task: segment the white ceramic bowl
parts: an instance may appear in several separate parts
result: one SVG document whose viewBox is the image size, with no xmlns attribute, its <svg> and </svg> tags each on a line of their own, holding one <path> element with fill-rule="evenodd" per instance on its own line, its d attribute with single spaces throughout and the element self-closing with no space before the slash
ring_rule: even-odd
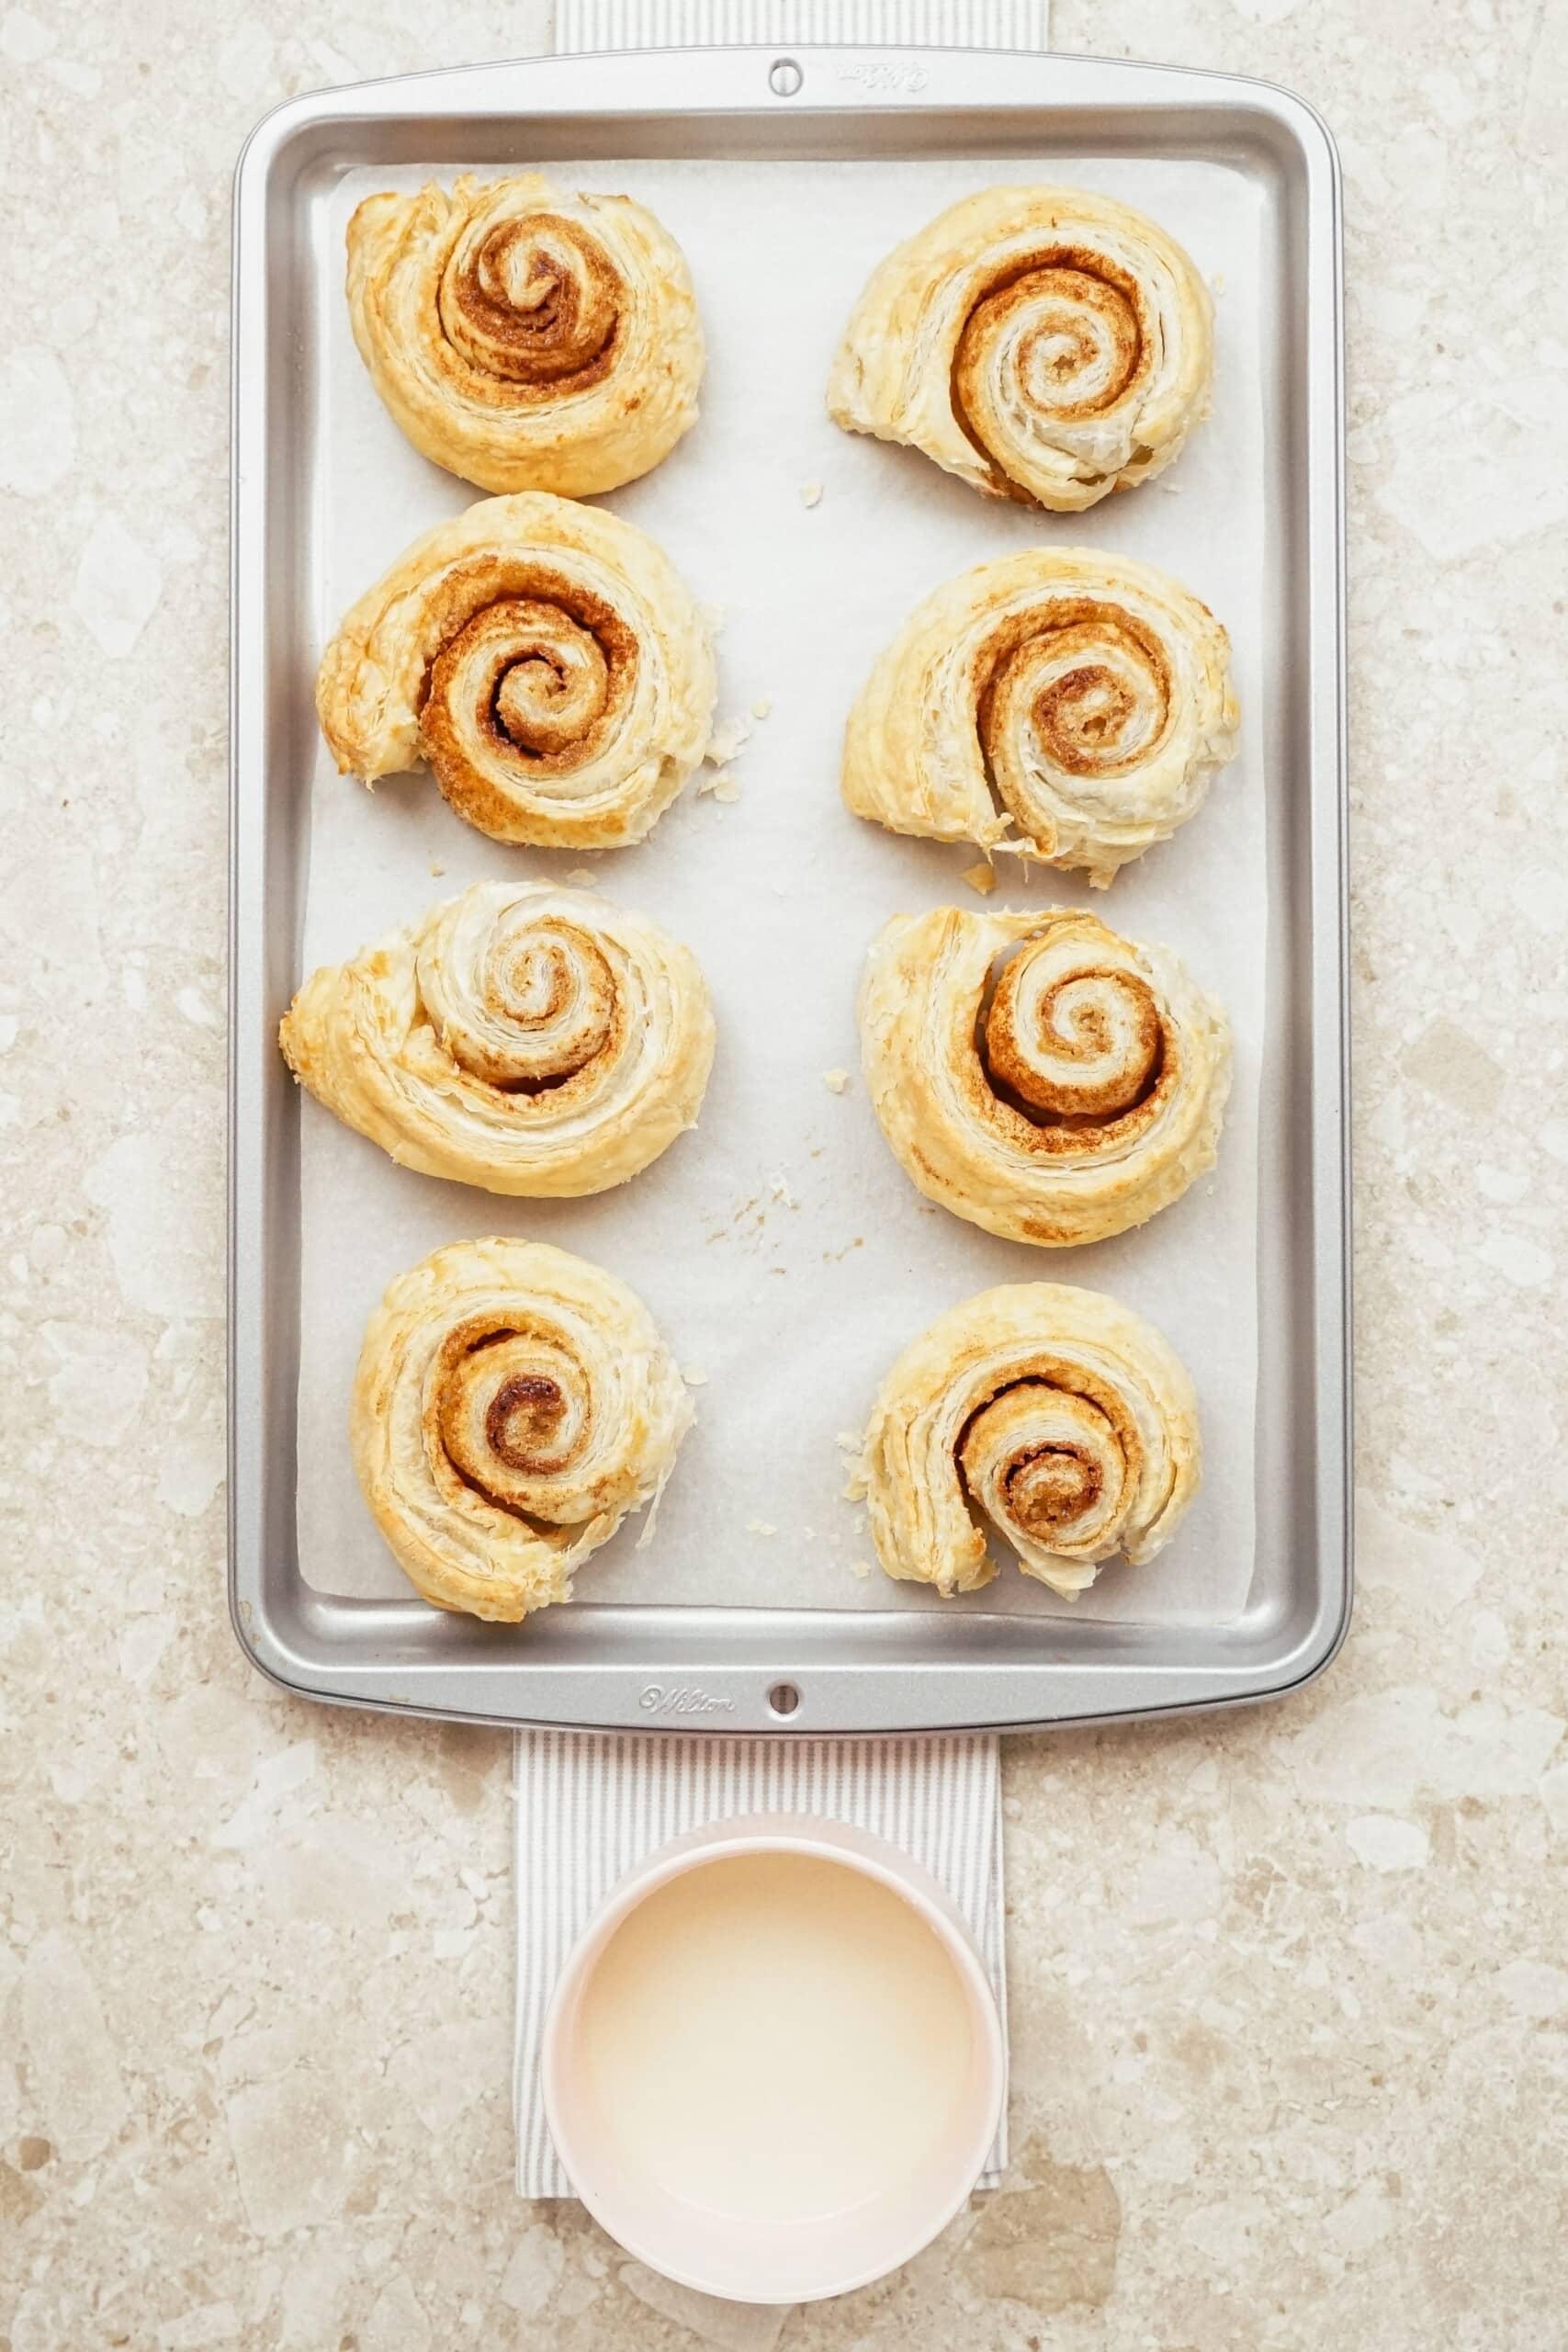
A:
<svg viewBox="0 0 1568 2352">
<path fill-rule="evenodd" d="M 1006 2091 L 1006 2051 L 998 2013 L 979 1953 L 946 1891 L 911 1858 L 877 1838 L 841 1823 L 794 1815 L 757 1815 L 710 1824 L 668 1844 L 626 1875 L 582 1935 L 565 1963 L 546 2019 L 541 2055 L 543 2098 L 553 2143 L 578 2195 L 604 2229 L 636 2257 L 677 2282 L 719 2297 L 757 2303 L 795 2303 L 844 2293 L 886 2275 L 926 2247 L 963 2206 L 982 2170 L 1001 2115 Z M 808 1856 L 848 1866 L 884 1884 L 907 1901 L 946 1951 L 966 1996 L 973 2027 L 974 2062 L 950 2128 L 930 2155 L 894 2187 L 840 2214 L 795 2223 L 753 2221 L 718 2213 L 678 2199 L 627 2159 L 588 2095 L 579 2041 L 583 1999 L 597 1962 L 616 1929 L 635 1908 L 672 1878 L 724 1859 L 771 1851 Z"/>
</svg>

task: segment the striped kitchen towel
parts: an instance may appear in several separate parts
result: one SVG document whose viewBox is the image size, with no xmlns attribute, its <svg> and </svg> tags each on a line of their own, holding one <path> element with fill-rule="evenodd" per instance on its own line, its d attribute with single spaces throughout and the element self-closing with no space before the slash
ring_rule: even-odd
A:
<svg viewBox="0 0 1568 2352">
<path fill-rule="evenodd" d="M 951 46 L 1035 51 L 1050 44 L 1050 0 L 556 0 L 555 45 L 558 54 L 692 45 L 799 44 Z"/>
<path fill-rule="evenodd" d="M 562 1962 L 589 1919 L 629 1868 L 674 1837 L 713 1820 L 761 1812 L 800 1813 L 836 1818 L 878 1835 L 909 1853 L 946 1887 L 976 1939 L 1006 2024 L 999 1743 L 993 1734 L 876 1740 L 791 1740 L 594 1735 L 538 1731 L 517 1736 L 513 1789 L 518 1944 L 513 2075 L 518 2190 L 525 2198 L 570 2194 L 547 2129 L 537 2064 L 545 2014 Z M 991 2186 L 1007 2161 L 1005 2116 L 981 2186 Z"/>
</svg>

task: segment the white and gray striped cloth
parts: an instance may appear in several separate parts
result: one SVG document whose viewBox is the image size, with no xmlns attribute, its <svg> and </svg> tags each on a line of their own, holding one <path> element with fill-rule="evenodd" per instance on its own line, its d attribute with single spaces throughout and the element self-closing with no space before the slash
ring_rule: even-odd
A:
<svg viewBox="0 0 1568 2352">
<path fill-rule="evenodd" d="M 558 54 L 649 47 L 800 43 L 943 46 L 1040 51 L 1050 45 L 1050 0 L 556 0 L 555 46 Z"/>
<path fill-rule="evenodd" d="M 1006 2023 L 998 1740 L 992 1735 L 872 1740 L 793 1740 L 592 1735 L 540 1731 L 517 1736 L 513 1791 L 518 1940 L 513 2080 L 518 2192 L 528 2199 L 571 2194 L 549 2138 L 539 2085 L 538 2057 L 545 2014 L 562 1962 L 587 1922 L 629 1868 L 671 1838 L 709 1821 L 754 1813 L 803 1813 L 838 1819 L 879 1835 L 910 1854 L 946 1887 L 976 1939 Z M 1006 2115 L 981 2185 L 990 2186 L 1006 2163 Z"/>
</svg>

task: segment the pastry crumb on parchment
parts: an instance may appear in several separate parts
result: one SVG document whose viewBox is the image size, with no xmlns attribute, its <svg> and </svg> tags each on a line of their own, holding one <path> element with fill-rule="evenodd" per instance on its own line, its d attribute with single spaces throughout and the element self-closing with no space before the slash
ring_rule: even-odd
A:
<svg viewBox="0 0 1568 2352">
<path fill-rule="evenodd" d="M 755 699 L 751 707 L 751 714 L 757 720 L 764 720 L 770 716 L 773 707 L 772 697 L 768 695 L 761 695 Z"/>
<path fill-rule="evenodd" d="M 816 507 L 822 500 L 824 487 L 821 481 L 814 480 L 802 485 L 799 493 L 803 504 L 808 509 Z"/>
<path fill-rule="evenodd" d="M 737 713 L 719 722 L 712 730 L 704 757 L 704 763 L 718 768 L 726 767 L 738 754 L 751 734 L 753 722 L 747 713 Z"/>
<path fill-rule="evenodd" d="M 982 896 L 988 896 L 997 888 L 998 879 L 994 866 L 986 859 L 963 870 L 961 877 L 974 889 Z"/>
<path fill-rule="evenodd" d="M 761 1537 L 772 1537 L 778 1532 L 776 1524 L 765 1521 L 758 1518 L 752 1518 L 746 1522 L 746 1532 Z"/>
<path fill-rule="evenodd" d="M 850 1573 L 860 1580 L 869 1578 L 873 1572 L 871 1565 L 863 1560 L 856 1559 L 850 1564 Z"/>
<path fill-rule="evenodd" d="M 848 1069 L 841 1068 L 835 1068 L 823 1071 L 822 1076 L 824 1085 L 836 1095 L 843 1095 L 849 1083 L 850 1076 Z"/>
<path fill-rule="evenodd" d="M 707 1385 L 708 1374 L 701 1366 L 694 1364 L 687 1364 L 680 1367 L 682 1377 L 687 1386 L 693 1387 Z"/>
<path fill-rule="evenodd" d="M 563 878 L 569 887 L 587 888 L 594 886 L 596 879 L 594 873 L 589 868 L 581 866 L 570 869 Z"/>
<path fill-rule="evenodd" d="M 866 1487 L 863 1470 L 863 1439 L 859 1431 L 839 1431 L 836 1438 L 836 1443 L 844 1458 L 844 1465 L 849 1475 L 840 1493 L 845 1500 L 858 1501 L 864 1498 Z"/>
</svg>

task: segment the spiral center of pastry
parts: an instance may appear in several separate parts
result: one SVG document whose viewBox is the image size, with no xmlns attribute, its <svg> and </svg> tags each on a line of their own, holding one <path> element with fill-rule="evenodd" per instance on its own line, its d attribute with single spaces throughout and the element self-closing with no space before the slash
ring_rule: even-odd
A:
<svg viewBox="0 0 1568 2352">
<path fill-rule="evenodd" d="M 998 471 L 998 487 L 1008 489 L 1009 457 L 1042 425 L 1083 424 L 1117 407 L 1147 369 L 1148 356 L 1136 281 L 1101 254 L 1065 246 L 1016 264 L 971 305 L 954 348 L 951 390 L 954 415 L 970 440 Z"/>
<path fill-rule="evenodd" d="M 1124 390 L 1139 360 L 1140 340 L 1136 312 L 1127 297 L 1112 284 L 1082 269 L 1046 269 L 1020 279 L 1006 297 L 1020 322 L 1016 347 L 1018 382 L 1031 407 L 1066 418 L 1111 405 Z"/>
<path fill-rule="evenodd" d="M 560 215 L 537 211 L 497 221 L 473 223 L 457 243 L 443 276 L 438 298 L 442 327 L 448 343 L 481 378 L 495 379 L 503 396 L 525 401 L 533 391 L 558 396 L 564 387 L 594 382 L 608 369 L 626 293 L 622 277 L 599 241 L 579 223 Z"/>
<path fill-rule="evenodd" d="M 506 1083 L 562 1077 L 585 1066 L 611 1043 L 615 1029 L 616 989 L 610 966 L 594 940 L 565 922 L 542 922 L 498 944 L 486 982 L 485 1001 L 513 1031 L 512 1066 Z"/>
<path fill-rule="evenodd" d="M 462 1326 L 447 1336 L 433 1372 L 435 1432 L 448 1461 L 468 1486 L 504 1510 L 549 1521 L 561 1516 L 553 1487 L 571 1471 L 587 1443 L 592 1414 L 581 1366 L 558 1333 L 542 1324 L 518 1329 Z M 571 1516 L 585 1515 L 580 1504 Z"/>
<path fill-rule="evenodd" d="M 559 1086 L 616 1046 L 625 1029 L 616 978 L 605 952 L 590 933 L 562 917 L 523 915 L 502 920 L 475 942 L 457 927 L 443 950 L 434 944 L 419 958 L 420 990 L 446 1048 L 463 1069 L 499 1090 L 527 1094 Z"/>
<path fill-rule="evenodd" d="M 491 1396 L 485 1414 L 485 1435 L 488 1451 L 510 1468 L 536 1472 L 551 1460 L 551 1449 L 569 1407 L 557 1382 L 545 1374 L 521 1373 L 509 1375 Z"/>
<path fill-rule="evenodd" d="M 983 682 L 977 699 L 977 728 L 988 771 L 1000 797 L 1026 831 L 1039 821 L 1032 780 L 1042 773 L 1057 791 L 1076 779 L 1091 786 L 1134 773 L 1151 757 L 1170 725 L 1175 696 L 1168 660 L 1156 637 L 1127 612 L 1093 599 L 1065 599 L 1014 617 L 987 643 L 977 659 Z"/>
<path fill-rule="evenodd" d="M 615 612 L 574 584 L 539 572 L 518 579 L 509 567 L 483 566 L 451 583 L 451 626 L 432 662 L 420 719 L 421 744 L 445 791 L 468 810 L 493 770 L 518 769 L 535 782 L 588 768 L 610 745 L 634 688 L 638 657 L 635 634 Z"/>
<path fill-rule="evenodd" d="M 1102 1486 L 1101 1473 L 1090 1452 L 1081 1447 L 1056 1445 L 1023 1452 L 1011 1461 L 1004 1481 L 1009 1519 L 1030 1533 L 1043 1538 L 1077 1519 L 1097 1500 Z"/>
<path fill-rule="evenodd" d="M 983 1054 L 991 1080 L 1020 1100 L 1028 1110 L 1059 1122 L 1104 1122 L 1138 1109 L 1153 1093 L 1162 1075 L 1166 1056 L 1165 1026 L 1153 990 L 1134 970 L 1069 960 L 1049 940 L 1025 945 L 1004 965 L 983 1023 Z"/>
<path fill-rule="evenodd" d="M 583 740 L 602 713 L 607 697 L 608 673 L 604 652 L 591 632 L 568 616 L 546 605 L 520 599 L 493 605 L 469 624 L 437 662 L 438 681 L 442 664 L 470 665 L 468 679 L 476 685 L 475 706 L 489 698 L 492 728 L 517 748 L 543 758 L 556 755 Z"/>
<path fill-rule="evenodd" d="M 1032 710 L 1036 727 L 1061 763 L 1100 766 L 1118 757 L 1122 738 L 1138 709 L 1138 699 L 1130 684 L 1103 662 L 1090 662 L 1058 674 L 1037 697 Z"/>
<path fill-rule="evenodd" d="M 1082 1394 L 1086 1382 L 1069 1367 L 1042 1366 L 1045 1377 L 1025 1379 L 1004 1391 L 971 1417 L 961 1443 L 958 1460 L 971 1497 L 1000 1531 L 1024 1546 L 1033 1544 L 1058 1553 L 1101 1544 L 1123 1510 L 1135 1448 L 1135 1433 L 1111 1395 Z"/>
</svg>

